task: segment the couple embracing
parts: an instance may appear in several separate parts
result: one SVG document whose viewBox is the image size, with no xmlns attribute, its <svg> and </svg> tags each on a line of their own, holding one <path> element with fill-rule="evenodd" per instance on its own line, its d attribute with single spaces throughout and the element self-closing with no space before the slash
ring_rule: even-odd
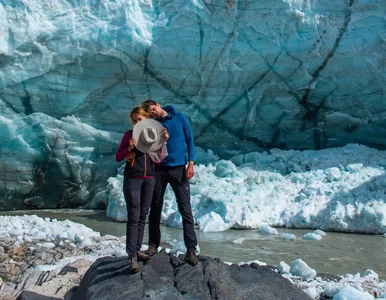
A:
<svg viewBox="0 0 386 300">
<path fill-rule="evenodd" d="M 130 260 L 129 270 L 134 273 L 139 271 L 139 260 L 145 261 L 158 252 L 161 239 L 160 224 L 165 191 L 168 184 L 170 184 L 175 195 L 179 211 L 182 217 L 184 242 L 187 249 L 185 260 L 192 265 L 196 265 L 198 261 L 196 254 L 197 238 L 194 229 L 194 223 L 190 200 L 190 189 L 189 180 L 194 174 L 194 139 L 188 122 L 185 116 L 181 113 L 176 112 L 173 106 L 161 107 L 159 103 L 152 100 L 147 100 L 131 111 L 130 117 L 133 129 L 126 132 L 116 153 L 116 160 L 119 162 L 126 159 L 123 188 L 128 214 L 126 237 L 126 251 Z M 142 244 L 146 218 L 150 207 L 149 222 L 149 233 L 148 250 L 144 253 L 140 251 Z"/>
</svg>

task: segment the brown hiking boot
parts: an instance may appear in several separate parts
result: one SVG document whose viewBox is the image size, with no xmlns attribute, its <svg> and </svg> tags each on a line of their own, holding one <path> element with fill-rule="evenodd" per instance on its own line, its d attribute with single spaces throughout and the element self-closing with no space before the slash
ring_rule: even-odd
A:
<svg viewBox="0 0 386 300">
<path fill-rule="evenodd" d="M 137 256 L 133 256 L 130 261 L 129 270 L 130 272 L 135 273 L 139 272 L 139 266 L 137 258 Z"/>
<path fill-rule="evenodd" d="M 197 259 L 195 248 L 191 248 L 189 249 L 188 249 L 185 256 L 185 260 L 191 265 L 193 266 L 197 265 L 198 261 L 198 257 Z"/>
<path fill-rule="evenodd" d="M 149 256 L 153 256 L 153 255 L 158 253 L 158 250 L 156 246 L 152 244 L 150 244 L 148 248 L 145 252 L 145 254 Z"/>
<path fill-rule="evenodd" d="M 142 261 L 144 262 L 150 259 L 150 256 L 140 251 L 137 251 L 137 259 L 138 261 Z"/>
</svg>

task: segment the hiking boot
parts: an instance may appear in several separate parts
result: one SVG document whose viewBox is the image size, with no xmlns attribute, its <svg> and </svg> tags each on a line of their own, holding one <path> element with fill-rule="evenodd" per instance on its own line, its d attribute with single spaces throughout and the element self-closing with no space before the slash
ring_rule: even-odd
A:
<svg viewBox="0 0 386 300">
<path fill-rule="evenodd" d="M 195 266 L 198 262 L 198 257 L 197 259 L 195 248 L 191 248 L 187 250 L 185 257 L 185 259 L 190 265 Z"/>
<path fill-rule="evenodd" d="M 129 270 L 130 272 L 135 273 L 139 272 L 139 266 L 137 258 L 137 256 L 133 256 L 130 261 Z"/>
<path fill-rule="evenodd" d="M 150 244 L 148 248 L 145 252 L 145 254 L 149 256 L 153 256 L 153 255 L 158 253 L 158 250 L 156 246 L 152 244 Z"/>
<path fill-rule="evenodd" d="M 137 259 L 138 261 L 142 261 L 144 262 L 150 259 L 150 256 L 140 251 L 137 251 Z"/>
</svg>

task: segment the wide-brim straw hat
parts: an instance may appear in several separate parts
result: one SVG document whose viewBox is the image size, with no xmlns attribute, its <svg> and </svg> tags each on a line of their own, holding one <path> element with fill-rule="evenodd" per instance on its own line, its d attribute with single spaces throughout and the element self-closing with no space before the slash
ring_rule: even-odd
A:
<svg viewBox="0 0 386 300">
<path fill-rule="evenodd" d="M 164 128 L 161 123 L 155 120 L 151 119 L 147 119 L 137 122 L 133 128 L 132 136 L 136 142 L 135 147 L 140 151 L 144 153 L 150 152 L 154 152 L 161 148 L 166 141 L 163 135 L 163 130 Z"/>
</svg>

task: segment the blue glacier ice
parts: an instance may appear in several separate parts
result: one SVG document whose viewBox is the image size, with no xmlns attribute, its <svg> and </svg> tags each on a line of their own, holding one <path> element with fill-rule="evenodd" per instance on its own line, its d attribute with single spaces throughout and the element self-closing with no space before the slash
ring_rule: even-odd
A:
<svg viewBox="0 0 386 300">
<path fill-rule="evenodd" d="M 231 160 L 220 159 L 207 165 L 196 165 L 195 175 L 191 180 L 191 200 L 193 215 L 199 231 L 207 232 L 225 231 L 231 228 L 246 229 L 258 228 L 262 232 L 274 234 L 276 230 L 270 226 L 293 228 L 317 228 L 329 231 L 358 232 L 365 233 L 386 234 L 386 172 L 386 152 L 356 144 L 350 144 L 344 147 L 319 150 L 287 150 L 273 149 L 268 152 L 253 152 L 236 156 Z M 118 221 L 127 221 L 127 210 L 122 190 L 123 178 L 123 167 L 120 167 L 116 176 L 109 178 L 105 188 L 94 199 L 95 205 L 104 198 L 107 207 L 107 216 Z M 173 192 L 169 187 L 166 191 L 162 214 L 164 225 L 182 229 L 182 221 Z M 322 239 L 323 233 L 320 229 L 302 238 L 307 239 Z"/>
<path fill-rule="evenodd" d="M 240 155 L 277 149 L 290 150 L 322 149 L 356 143 L 382 149 L 386 144 L 386 6 L 384 0 L 328 0 L 216 1 L 56 0 L 0 0 L 0 209 L 75 207 L 91 203 L 106 203 L 105 185 L 108 177 L 115 176 L 119 165 L 114 162 L 113 156 L 123 133 L 129 126 L 127 111 L 145 99 L 154 99 L 163 104 L 172 104 L 185 113 L 192 127 L 197 146 L 206 154 L 209 149 L 220 158 L 229 160 Z"/>
</svg>

